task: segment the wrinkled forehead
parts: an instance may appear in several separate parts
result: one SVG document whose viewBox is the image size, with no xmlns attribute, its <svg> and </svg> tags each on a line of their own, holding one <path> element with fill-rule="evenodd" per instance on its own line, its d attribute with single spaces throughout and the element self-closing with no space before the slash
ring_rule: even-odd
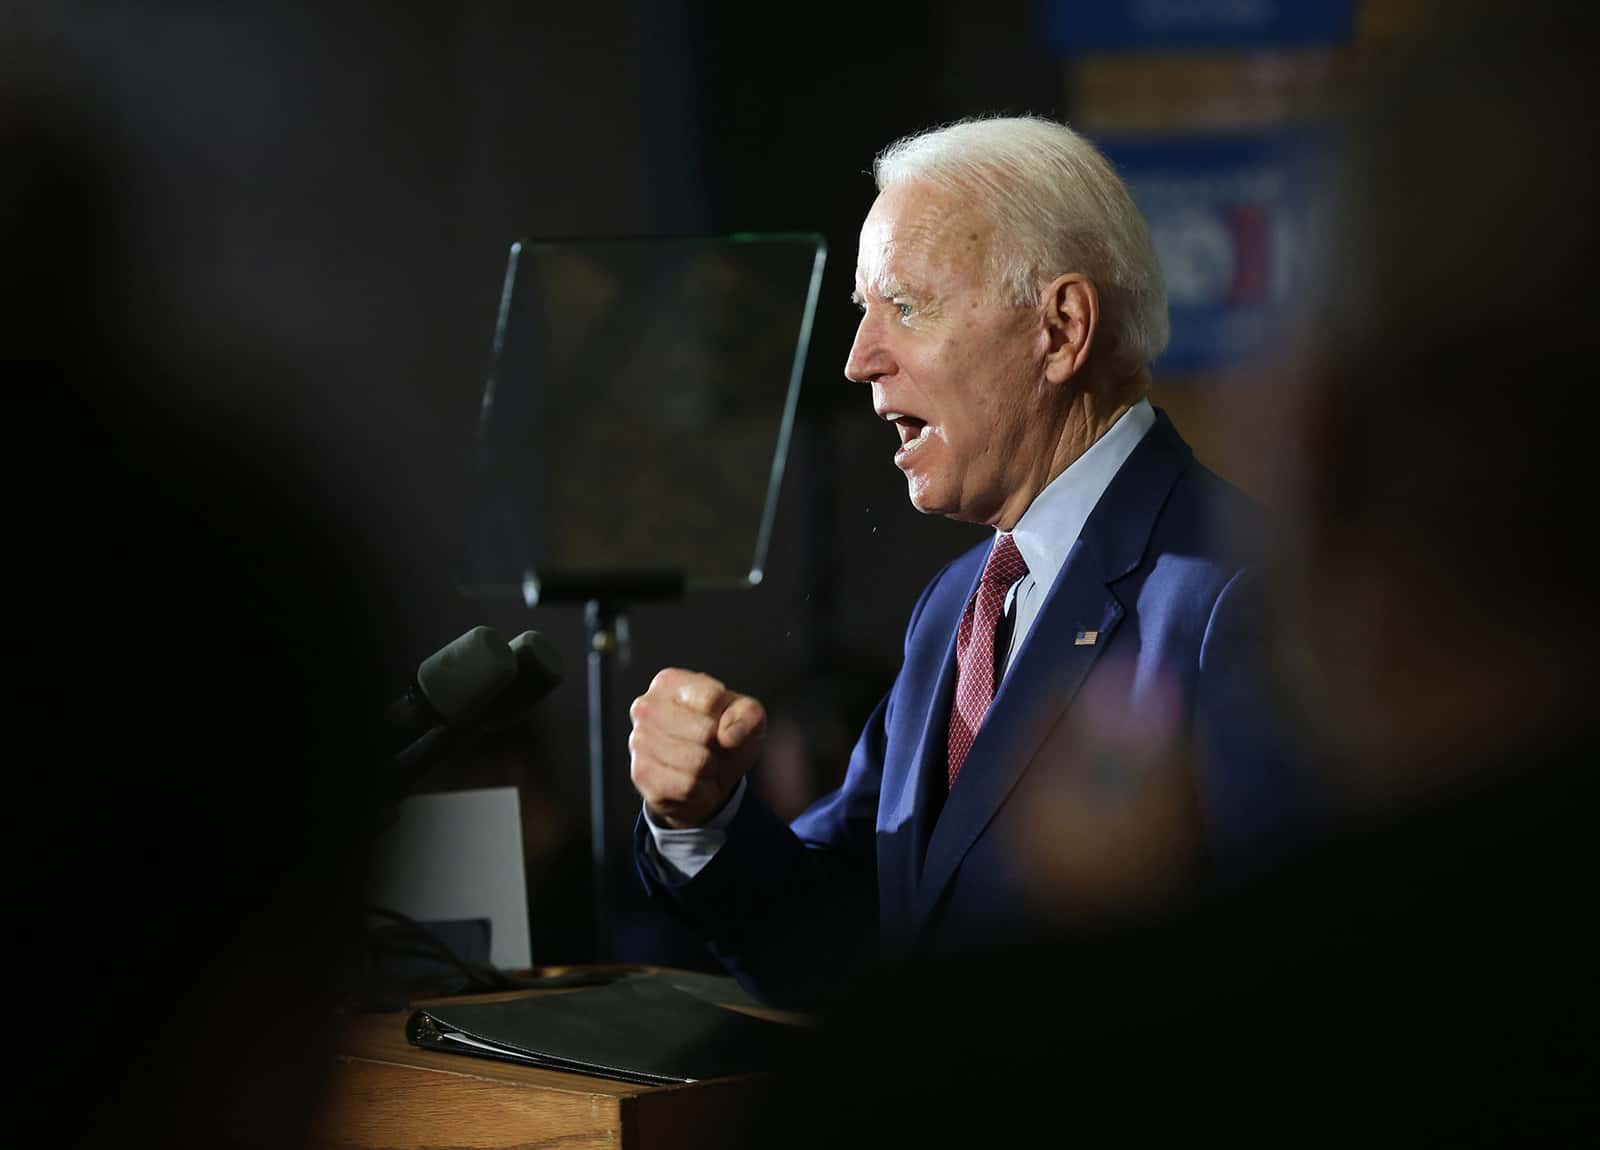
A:
<svg viewBox="0 0 1600 1150">
<path fill-rule="evenodd" d="M 885 188 L 874 203 L 861 229 L 856 274 L 856 288 L 887 296 L 908 276 L 919 280 L 976 277 L 980 274 L 993 226 L 981 209 L 955 193 L 918 180 Z"/>
</svg>

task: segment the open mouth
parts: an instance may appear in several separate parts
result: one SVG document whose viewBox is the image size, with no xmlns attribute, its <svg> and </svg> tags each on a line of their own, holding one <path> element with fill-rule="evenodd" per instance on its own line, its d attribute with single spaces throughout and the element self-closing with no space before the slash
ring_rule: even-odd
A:
<svg viewBox="0 0 1600 1150">
<path fill-rule="evenodd" d="M 900 438 L 902 450 L 922 440 L 928 430 L 928 424 L 919 418 L 895 412 L 889 412 L 883 417 L 895 426 Z"/>
</svg>

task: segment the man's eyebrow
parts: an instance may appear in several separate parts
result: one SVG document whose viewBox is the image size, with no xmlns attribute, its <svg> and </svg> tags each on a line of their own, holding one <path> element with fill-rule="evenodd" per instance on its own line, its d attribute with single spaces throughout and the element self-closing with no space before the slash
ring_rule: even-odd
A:
<svg viewBox="0 0 1600 1150">
<path fill-rule="evenodd" d="M 870 293 L 881 299 L 888 300 L 903 295 L 912 294 L 912 290 L 891 275 L 879 275 L 864 291 L 860 281 L 852 288 L 851 299 L 859 306 L 865 306 L 866 294 Z"/>
</svg>

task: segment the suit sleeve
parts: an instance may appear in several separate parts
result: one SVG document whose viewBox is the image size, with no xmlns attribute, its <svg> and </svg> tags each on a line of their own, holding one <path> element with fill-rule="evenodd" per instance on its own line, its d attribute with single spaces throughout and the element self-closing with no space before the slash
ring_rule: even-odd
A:
<svg viewBox="0 0 1600 1150">
<path fill-rule="evenodd" d="M 1199 799 L 1215 863 L 1223 875 L 1257 866 L 1312 829 L 1314 812 L 1320 809 L 1302 746 L 1297 746 L 1271 672 L 1272 606 L 1261 575 L 1247 568 L 1233 575 L 1216 599 L 1202 640 L 1195 712 L 1195 774 Z"/>
</svg>

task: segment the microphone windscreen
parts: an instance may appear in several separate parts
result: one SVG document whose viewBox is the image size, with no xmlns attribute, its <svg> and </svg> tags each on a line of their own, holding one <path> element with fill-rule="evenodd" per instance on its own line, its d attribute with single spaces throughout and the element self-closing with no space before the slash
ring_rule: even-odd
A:
<svg viewBox="0 0 1600 1150">
<path fill-rule="evenodd" d="M 418 668 L 417 685 L 427 702 L 448 725 L 470 710 L 481 706 L 489 699 L 507 688 L 519 676 L 519 658 L 492 628 L 479 625 L 425 659 Z"/>
<path fill-rule="evenodd" d="M 563 673 L 560 653 L 553 643 L 539 631 L 529 630 L 521 633 L 510 641 L 509 646 L 516 658 L 519 684 L 536 684 L 541 687 L 541 694 L 553 688 L 561 681 Z"/>
<path fill-rule="evenodd" d="M 513 638 L 509 645 L 516 662 L 516 683 L 494 700 L 483 717 L 482 724 L 487 730 L 504 729 L 522 720 L 531 707 L 555 688 L 562 680 L 562 662 L 559 652 L 552 642 L 539 631 L 528 630 Z"/>
</svg>

